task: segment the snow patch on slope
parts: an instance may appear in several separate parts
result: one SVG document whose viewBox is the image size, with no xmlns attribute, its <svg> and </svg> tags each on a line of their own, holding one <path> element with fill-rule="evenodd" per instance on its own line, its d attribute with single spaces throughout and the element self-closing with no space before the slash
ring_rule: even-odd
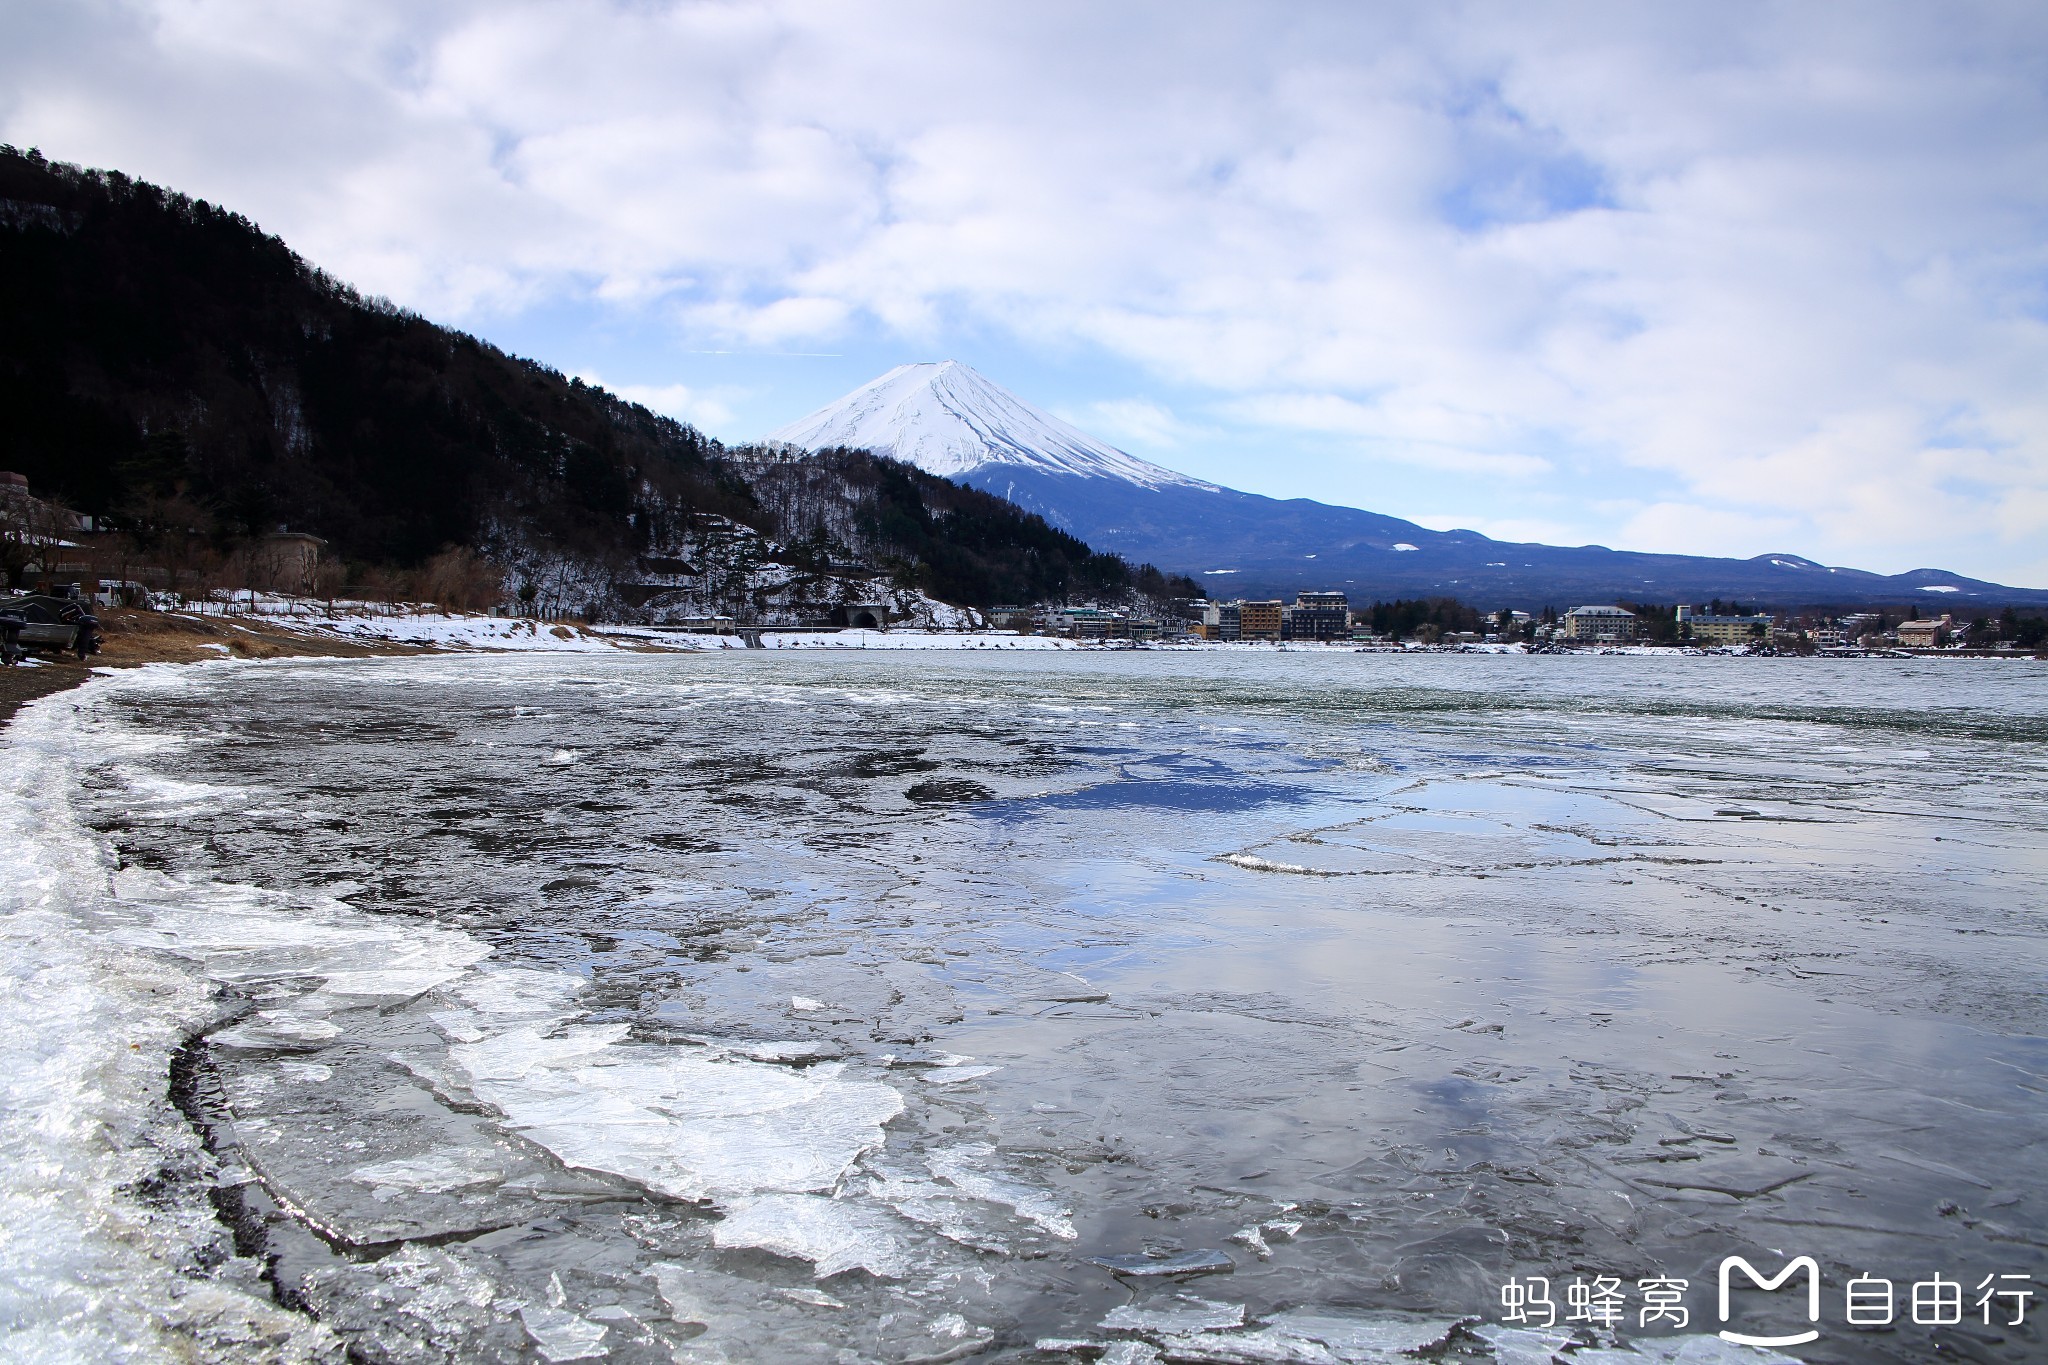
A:
<svg viewBox="0 0 2048 1365">
<path fill-rule="evenodd" d="M 813 450 L 840 447 L 868 450 L 910 463 L 941 477 L 956 478 L 988 465 L 1013 465 L 1071 477 L 1112 479 L 1150 489 L 1174 486 L 1215 490 L 1215 486 L 1137 459 L 1036 408 L 958 361 L 902 365 L 825 407 L 766 435 L 765 443 Z"/>
</svg>

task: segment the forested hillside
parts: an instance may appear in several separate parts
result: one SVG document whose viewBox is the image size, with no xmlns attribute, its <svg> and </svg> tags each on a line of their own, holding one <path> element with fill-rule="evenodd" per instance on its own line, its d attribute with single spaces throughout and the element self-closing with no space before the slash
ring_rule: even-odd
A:
<svg viewBox="0 0 2048 1365">
<path fill-rule="evenodd" d="M 221 546 L 284 526 L 326 538 L 331 552 L 359 567 L 413 567 L 454 546 L 477 551 L 505 570 L 508 596 L 543 563 L 572 566 L 591 607 L 619 607 L 605 582 L 632 579 L 710 524 L 755 532 L 753 555 L 887 571 L 896 583 L 965 605 L 1130 592 L 1139 578 L 1129 567 L 996 498 L 863 453 L 837 452 L 799 462 L 724 448 L 692 428 L 355 291 L 321 272 L 237 213 L 108 171 L 84 171 L 7 147 L 0 154 L 0 463 L 27 476 L 35 489 L 140 540 L 195 536 Z"/>
</svg>

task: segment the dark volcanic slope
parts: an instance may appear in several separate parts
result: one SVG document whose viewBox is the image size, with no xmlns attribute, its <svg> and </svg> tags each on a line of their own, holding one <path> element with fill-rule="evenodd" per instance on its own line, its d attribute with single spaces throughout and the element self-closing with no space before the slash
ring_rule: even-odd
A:
<svg viewBox="0 0 2048 1365">
<path fill-rule="evenodd" d="M 285 523 L 328 539 L 348 561 L 408 566 L 455 544 L 515 557 L 556 556 L 589 568 L 589 580 L 630 573 L 638 555 L 664 552 L 687 523 L 726 517 L 821 565 L 855 557 L 943 600 L 975 605 L 1167 586 L 997 498 L 864 452 L 828 452 L 798 465 L 727 450 L 688 426 L 356 292 L 322 273 L 240 215 L 110 171 L 87 171 L 0 147 L 0 465 L 74 508 L 148 531 L 201 532 L 217 545 Z"/>
<path fill-rule="evenodd" d="M 1357 599 L 1449 594 L 1490 609 L 1504 604 L 1527 609 L 1611 600 L 1706 601 L 1716 597 L 1764 602 L 1784 607 L 1918 602 L 1930 607 L 2048 604 L 2048 590 L 2006 587 L 1930 568 L 1892 576 L 1822 565 L 1793 553 L 1726 559 L 1501 542 L 1472 531 L 1434 532 L 1398 518 L 1301 499 L 1278 500 L 1231 490 L 1188 487 L 1143 488 L 1120 480 L 1071 478 L 1013 465 L 988 464 L 962 476 L 965 483 L 1000 494 L 1102 549 L 1192 574 L 1214 596 L 1267 596 L 1321 588 L 1344 589 Z"/>
<path fill-rule="evenodd" d="M 401 311 L 328 278 L 240 215 L 110 172 L 83 172 L 6 150 L 0 160 L 0 462 L 87 513 L 147 515 L 174 498 L 186 508 L 172 518 L 235 534 L 289 523 L 333 539 L 350 557 L 408 563 L 450 544 L 476 543 L 489 523 L 513 524 L 570 549 L 607 548 L 636 506 L 650 501 L 743 513 L 743 502 L 720 488 L 707 440 L 694 430 Z"/>
</svg>

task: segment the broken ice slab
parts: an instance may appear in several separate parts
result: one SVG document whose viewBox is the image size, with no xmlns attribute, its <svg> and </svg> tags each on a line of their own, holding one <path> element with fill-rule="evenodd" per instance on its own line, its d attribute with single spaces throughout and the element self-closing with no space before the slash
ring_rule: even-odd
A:
<svg viewBox="0 0 2048 1365">
<path fill-rule="evenodd" d="M 1496 1323 L 1478 1323 L 1468 1329 L 1491 1349 L 1495 1365 L 1551 1365 L 1566 1348 L 1582 1344 L 1575 1334 L 1564 1331 L 1510 1326 Z"/>
<path fill-rule="evenodd" d="M 728 1050 L 755 1061 L 799 1066 L 842 1059 L 848 1055 L 844 1044 L 829 1040 L 762 1041 L 711 1037 L 707 1035 L 688 1035 L 687 1040 Z"/>
<path fill-rule="evenodd" d="M 1464 1320 L 1392 1313 L 1371 1315 L 1304 1312 L 1297 1310 L 1275 1315 L 1265 1326 L 1252 1331 L 1217 1331 L 1159 1334 L 1158 1341 L 1166 1356 L 1174 1361 L 1215 1362 L 1219 1365 L 1390 1365 L 1414 1354 L 1444 1347 Z"/>
<path fill-rule="evenodd" d="M 993 1340 L 994 1334 L 991 1328 L 968 1322 L 960 1313 L 946 1313 L 926 1324 L 923 1330 L 928 1341 L 917 1341 L 914 1336 L 903 1344 L 909 1353 L 898 1357 L 907 1365 L 940 1365 L 979 1353 Z"/>
<path fill-rule="evenodd" d="M 125 910 L 145 912 L 147 921 L 118 929 L 109 936 L 116 941 L 167 952 L 195 963 L 210 979 L 232 983 L 318 979 L 330 995 L 352 997 L 349 1004 L 407 1000 L 455 979 L 491 954 L 490 946 L 464 932 L 433 925 L 381 921 L 339 901 L 323 898 L 312 901 L 186 876 L 171 876 L 139 868 L 128 868 L 115 875 L 115 887 Z"/>
<path fill-rule="evenodd" d="M 1770 1349 L 1732 1343 L 1711 1335 L 1692 1334 L 1679 1336 L 1637 1339 L 1620 1348 L 1580 1350 L 1564 1358 L 1574 1365 L 1801 1365 L 1796 1359 Z"/>
<path fill-rule="evenodd" d="M 1165 1337 L 1162 1344 L 1176 1362 L 1223 1365 L 1347 1365 L 1347 1358 L 1314 1341 L 1285 1334 L 1269 1327 L 1243 1333 L 1181 1334 Z M 1393 1358 L 1383 1355 L 1363 1358 L 1358 1365 L 1393 1365 Z"/>
<path fill-rule="evenodd" d="M 729 1274 L 698 1263 L 658 1262 L 646 1267 L 673 1322 L 681 1327 L 700 1329 L 704 1336 L 692 1339 L 702 1346 L 739 1348 L 744 1342 L 760 1352 L 768 1335 L 795 1322 L 785 1304 L 844 1309 L 843 1303 L 819 1292 L 814 1299 L 801 1298 L 801 1290 L 786 1288 L 773 1291 L 775 1302 L 763 1297 L 770 1291 L 760 1282 Z"/>
<path fill-rule="evenodd" d="M 569 973 L 486 963 L 445 988 L 444 994 L 459 1000 L 477 1016 L 476 1021 L 487 1033 L 519 1024 L 538 1026 L 565 1018 L 572 1011 L 574 1000 L 585 984 L 584 979 Z"/>
<path fill-rule="evenodd" d="M 207 1041 L 214 1046 L 246 1051 L 315 1051 L 343 1032 L 340 1026 L 325 1018 L 306 1018 L 287 1010 L 264 1010 L 247 1022 L 210 1034 Z"/>
<path fill-rule="evenodd" d="M 987 1168 L 995 1161 L 996 1149 L 989 1144 L 968 1144 L 931 1153 L 926 1162 L 933 1174 L 972 1198 L 1006 1206 L 1047 1233 L 1066 1241 L 1078 1239 L 1071 1212 L 1047 1191 L 998 1175 Z"/>
<path fill-rule="evenodd" d="M 945 1068 L 962 1066 L 975 1060 L 972 1056 L 931 1049 L 909 1048 L 889 1053 L 882 1059 L 892 1068 Z"/>
<path fill-rule="evenodd" d="M 1338 1314 L 1291 1310 L 1269 1318 L 1269 1325 L 1285 1333 L 1320 1342 L 1345 1359 L 1377 1353 L 1416 1353 L 1444 1345 L 1465 1319 L 1391 1313 L 1368 1315 Z"/>
<path fill-rule="evenodd" d="M 1201 1249 L 1173 1256 L 1155 1257 L 1143 1255 L 1124 1255 L 1090 1258 L 1090 1262 L 1120 1276 L 1141 1278 L 1230 1273 L 1236 1268 L 1234 1260 L 1224 1251 L 1213 1249 Z"/>
<path fill-rule="evenodd" d="M 523 1356 L 526 1332 L 515 1311 L 521 1301 L 507 1296 L 488 1266 L 463 1249 L 448 1250 L 411 1244 L 369 1263 L 331 1262 L 304 1275 L 297 1283 L 308 1308 L 349 1342 L 352 1354 L 364 1360 L 447 1361 L 462 1352 L 479 1359 Z"/>
<path fill-rule="evenodd" d="M 1291 1241 L 1300 1234 L 1303 1224 L 1299 1219 L 1269 1219 L 1243 1228 L 1232 1234 L 1230 1239 L 1247 1247 L 1263 1261 L 1272 1257 L 1271 1243 Z M 1285 1213 L 1296 1207 L 1289 1203 L 1281 1207 L 1280 1212 Z"/>
<path fill-rule="evenodd" d="M 739 1365 L 743 1362 L 773 1361 L 799 1365 L 831 1365 L 847 1332 L 868 1332 L 871 1328 L 847 1323 L 848 1305 L 829 1294 L 787 1286 L 779 1287 L 716 1269 L 701 1261 L 664 1261 L 645 1266 L 644 1273 L 654 1281 L 672 1324 L 663 1324 L 658 1334 L 671 1343 L 671 1354 L 659 1357 L 631 1354 L 633 1360 L 671 1359 L 689 1365 Z M 915 1315 L 903 1314 L 889 1344 L 894 1349 L 861 1355 L 862 1360 L 900 1360 L 934 1351 L 933 1336 Z M 621 1346 L 615 1358 L 628 1358 L 629 1352 Z"/>
<path fill-rule="evenodd" d="M 608 1353 L 603 1343 L 609 1329 L 563 1310 L 539 1305 L 525 1304 L 519 1310 L 520 1318 L 540 1355 L 549 1362 L 563 1362 L 602 1357 Z"/>
<path fill-rule="evenodd" d="M 744 1305 L 760 1293 L 758 1285 L 714 1270 L 675 1262 L 659 1262 L 648 1267 L 646 1273 L 655 1279 L 659 1295 L 668 1308 L 674 1323 L 708 1329 L 743 1329 L 746 1323 Z"/>
<path fill-rule="evenodd" d="M 1100 1356 L 1100 1365 L 1153 1365 L 1163 1359 L 1158 1350 L 1145 1342 L 1126 1340 L 1114 1343 Z"/>
<path fill-rule="evenodd" d="M 883 1279 L 900 1279 L 907 1271 L 906 1257 L 884 1213 L 820 1195 L 768 1195 L 739 1204 L 716 1228 L 713 1241 L 720 1248 L 757 1248 L 774 1254 L 811 1262 L 819 1280 L 859 1268 Z"/>
<path fill-rule="evenodd" d="M 1243 1327 L 1246 1309 L 1240 1304 L 1228 1304 L 1182 1294 L 1166 1300 L 1118 1306 L 1100 1322 L 1104 1330 L 1152 1334 L 1214 1331 Z"/>
<path fill-rule="evenodd" d="M 1058 987 L 1034 993 L 1028 998 L 1034 1002 L 1061 1004 L 1107 1003 L 1112 998 L 1108 991 L 1083 985 Z"/>
<path fill-rule="evenodd" d="M 473 1043 L 482 1041 L 487 1035 L 484 1029 L 480 1027 L 478 1017 L 470 1010 L 442 1010 L 429 1013 L 429 1017 L 453 1041 L 461 1043 Z"/>
<path fill-rule="evenodd" d="M 778 1288 L 774 1291 L 777 1296 L 789 1302 L 838 1310 L 847 1308 L 845 1302 L 817 1289 L 798 1286 Z"/>
<path fill-rule="evenodd" d="M 840 1065 L 828 1062 L 798 1072 L 782 1066 L 623 1043 L 626 1025 L 571 1029 L 551 1039 L 524 1028 L 450 1050 L 470 1075 L 475 1094 L 501 1111 L 510 1127 L 555 1153 L 566 1165 L 616 1174 L 673 1197 L 745 1196 L 767 1191 L 830 1190 L 860 1155 L 882 1143 L 884 1125 L 904 1107 L 900 1094 L 884 1084 L 840 1080 Z"/>
<path fill-rule="evenodd" d="M 438 1151 L 418 1156 L 394 1159 L 360 1167 L 350 1172 L 347 1179 L 376 1188 L 434 1194 L 501 1184 L 508 1175 L 502 1156 L 493 1148 L 482 1148 L 474 1150 Z"/>
<path fill-rule="evenodd" d="M 561 1174 L 545 1153 L 510 1138 L 485 1116 L 456 1111 L 413 1081 L 396 1079 L 385 1057 L 343 1043 L 326 1049 L 324 1067 L 335 1084 L 275 1084 L 267 1060 L 231 1053 L 220 1056 L 218 1067 L 230 1133 L 242 1143 L 239 1154 L 275 1197 L 333 1238 L 357 1246 L 470 1233 L 548 1215 L 552 1206 L 504 1182 Z M 583 1178 L 598 1193 L 599 1182 Z"/>
<path fill-rule="evenodd" d="M 1013 1250 L 1008 1241 L 989 1225 L 985 1202 L 963 1194 L 937 1182 L 902 1173 L 881 1173 L 868 1180 L 867 1195 L 888 1205 L 900 1215 L 959 1244 L 995 1254 L 1008 1255 Z"/>
</svg>

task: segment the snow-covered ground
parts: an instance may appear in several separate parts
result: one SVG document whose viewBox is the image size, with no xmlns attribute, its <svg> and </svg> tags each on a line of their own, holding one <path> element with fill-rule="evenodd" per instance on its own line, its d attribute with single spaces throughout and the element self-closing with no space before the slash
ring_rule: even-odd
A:
<svg viewBox="0 0 2048 1365">
<path fill-rule="evenodd" d="M 110 858 L 73 815 L 81 745 L 70 706 L 47 704 L 25 708 L 13 721 L 0 754 L 0 1161 L 0 1359 L 38 1363 L 125 1360 L 339 1360 L 339 1343 L 316 1322 L 275 1307 L 254 1263 L 238 1259 L 206 1196 L 212 1164 L 191 1127 L 165 1100 L 164 1081 L 173 1051 L 214 1013 L 210 986 L 153 954 L 119 947 L 111 939 Z M 224 1267 L 211 1275 L 190 1273 L 207 1261 Z"/>
<path fill-rule="evenodd" d="M 405 617 L 329 617 L 294 621 L 297 627 L 331 633 L 359 641 L 427 645 L 437 648 L 545 652 L 606 652 L 622 648 L 694 651 L 748 648 L 745 637 L 738 634 L 697 634 L 624 626 L 585 628 L 510 618 L 425 614 Z M 1012 633 L 905 630 L 820 632 L 761 632 L 761 647 L 773 649 L 1050 649 L 1077 647 L 1075 642 L 1047 637 L 1022 636 Z"/>
<path fill-rule="evenodd" d="M 738 634 L 701 634 L 624 625 L 589 626 L 434 610 L 428 606 L 398 611 L 383 604 L 340 602 L 333 604 L 266 594 L 241 593 L 219 618 L 231 624 L 239 618 L 368 644 L 387 643 L 456 650 L 562 653 L 604 653 L 620 649 L 694 651 L 747 648 L 746 638 Z M 907 626 L 888 630 L 784 631 L 763 628 L 760 646 L 773 649 L 1059 649 L 1080 647 L 1077 641 L 967 628 L 931 630 Z M 964 608 L 946 608 L 964 623 L 972 617 Z"/>
<path fill-rule="evenodd" d="M 331 634 L 366 643 L 392 643 L 428 646 L 444 649 L 503 650 L 530 652 L 610 652 L 627 642 L 623 636 L 603 636 L 569 625 L 534 621 L 530 619 L 443 613 L 425 613 L 401 616 L 342 614 L 292 618 L 289 624 L 298 629 Z M 635 632 L 630 641 L 636 644 L 665 644 L 669 638 L 654 632 Z"/>
<path fill-rule="evenodd" d="M 1082 648 L 1076 641 L 1045 636 L 1025 636 L 1007 632 L 946 633 L 942 632 L 850 630 L 830 633 L 764 633 L 761 638 L 763 647 L 779 649 L 990 649 L 1031 650 Z M 723 640 L 732 646 L 743 643 L 733 637 L 691 637 Z"/>
</svg>

